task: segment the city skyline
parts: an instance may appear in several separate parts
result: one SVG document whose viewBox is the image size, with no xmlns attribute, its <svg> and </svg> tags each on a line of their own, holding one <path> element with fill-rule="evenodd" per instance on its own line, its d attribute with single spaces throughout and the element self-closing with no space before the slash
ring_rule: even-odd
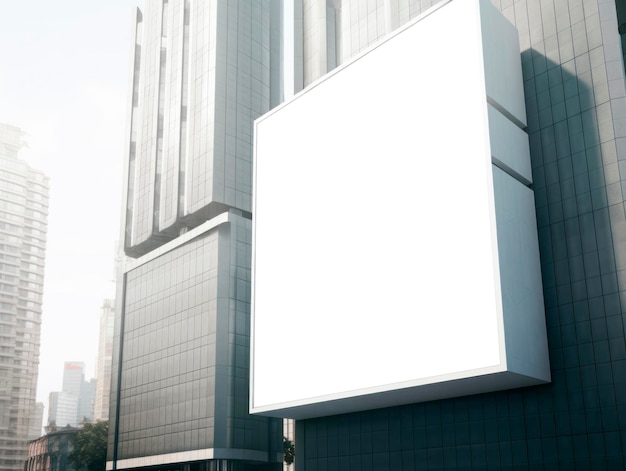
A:
<svg viewBox="0 0 626 471">
<path fill-rule="evenodd" d="M 3 2 L 0 8 L 0 60 L 4 64 L 0 79 L 0 122 L 19 127 L 25 134 L 26 147 L 20 153 L 21 158 L 50 176 L 50 214 L 43 305 L 41 350 L 37 399 L 47 405 L 49 392 L 60 390 L 64 361 L 83 361 L 86 365 L 86 377 L 95 377 L 99 319 L 103 300 L 114 296 L 114 267 L 120 215 L 120 192 L 123 133 L 131 48 L 130 33 L 133 8 L 141 2 L 130 0 L 119 0 L 102 3 L 68 1 L 52 3 L 39 0 L 29 0 L 22 2 Z M 93 173 L 99 178 L 83 178 L 82 174 Z"/>
</svg>

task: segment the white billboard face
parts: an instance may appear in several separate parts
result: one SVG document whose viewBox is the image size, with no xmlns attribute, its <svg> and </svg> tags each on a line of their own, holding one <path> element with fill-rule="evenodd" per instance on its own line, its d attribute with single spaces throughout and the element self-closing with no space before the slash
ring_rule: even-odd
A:
<svg viewBox="0 0 626 471">
<path fill-rule="evenodd" d="M 494 384 L 475 382 L 474 378 L 506 371 L 506 363 L 487 108 L 478 1 L 458 1 L 446 5 L 313 86 L 288 103 L 257 120 L 255 132 L 255 177 L 251 412 L 300 418 L 372 407 L 369 400 L 377 407 L 441 396 L 428 385 L 448 384 L 446 395 L 494 389 Z M 454 384 L 465 384 L 471 378 L 471 388 L 454 393 Z"/>
</svg>

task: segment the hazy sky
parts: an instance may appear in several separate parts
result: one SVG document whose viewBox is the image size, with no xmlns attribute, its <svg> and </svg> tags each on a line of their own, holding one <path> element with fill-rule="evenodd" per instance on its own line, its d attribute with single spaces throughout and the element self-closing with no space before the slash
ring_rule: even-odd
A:
<svg viewBox="0 0 626 471">
<path fill-rule="evenodd" d="M 0 122 L 17 126 L 27 133 L 28 148 L 22 150 L 20 156 L 49 175 L 51 183 L 43 308 L 43 319 L 37 399 L 47 404 L 49 392 L 61 389 L 63 361 L 85 361 L 89 378 L 95 375 L 100 308 L 105 298 L 114 296 L 114 254 L 119 231 L 121 184 L 131 44 L 132 9 L 142 4 L 141 0 L 0 0 Z"/>
</svg>

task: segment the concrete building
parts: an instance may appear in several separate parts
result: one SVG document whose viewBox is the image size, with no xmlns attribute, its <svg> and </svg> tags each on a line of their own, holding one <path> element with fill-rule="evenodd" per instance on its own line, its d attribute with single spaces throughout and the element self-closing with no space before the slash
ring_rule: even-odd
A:
<svg viewBox="0 0 626 471">
<path fill-rule="evenodd" d="M 94 410 L 94 419 L 97 421 L 109 419 L 109 405 L 111 378 L 111 369 L 114 327 L 115 311 L 114 300 L 106 299 L 103 303 L 101 310 L 100 319 L 98 349 L 96 379 L 96 386 Z"/>
<path fill-rule="evenodd" d="M 299 471 L 323 469 L 378 470 L 455 469 L 623 469 L 626 464 L 626 341 L 624 321 L 626 284 L 625 145 L 626 92 L 622 42 L 626 15 L 623 3 L 610 0 L 573 1 L 497 0 L 491 2 L 516 29 L 525 108 L 521 115 L 494 100 L 487 82 L 488 109 L 465 121 L 465 127 L 454 127 L 456 112 L 449 112 L 462 98 L 436 83 L 466 85 L 475 64 L 489 64 L 490 47 L 501 42 L 484 42 L 475 33 L 496 24 L 473 12 L 462 17 L 451 13 L 475 1 L 302 1 L 303 83 L 316 86 L 258 123 L 257 142 L 262 150 L 281 119 L 290 124 L 296 109 L 312 110 L 311 97 L 350 100 L 349 87 L 358 85 L 356 70 L 367 70 L 369 60 L 379 60 L 376 85 L 363 76 L 370 92 L 351 102 L 365 113 L 387 101 L 397 101 L 405 93 L 414 112 L 405 114 L 417 146 L 395 146 L 393 127 L 384 126 L 395 114 L 366 115 L 392 137 L 378 155 L 380 181 L 374 179 L 371 185 L 381 197 L 404 194 L 407 184 L 397 193 L 382 177 L 395 181 L 406 173 L 406 158 L 391 174 L 385 165 L 395 153 L 416 150 L 429 133 L 419 133 L 436 114 L 423 121 L 422 110 L 447 109 L 450 140 L 484 118 L 490 127 L 498 112 L 527 136 L 531 171 L 530 180 L 510 166 L 497 164 L 499 153 L 509 153 L 517 144 L 488 155 L 496 200 L 495 219 L 498 224 L 519 213 L 518 208 L 499 213 L 495 175 L 503 173 L 523 184 L 534 200 L 534 228 L 538 242 L 547 345 L 549 377 L 533 385 L 497 385 L 477 370 L 463 380 L 453 368 L 439 376 L 419 375 L 397 382 L 394 370 L 399 363 L 412 372 L 447 359 L 453 361 L 473 355 L 488 333 L 468 330 L 477 342 L 473 348 L 438 348 L 465 318 L 459 317 L 443 326 L 414 329 L 416 319 L 434 313 L 452 319 L 444 307 L 453 305 L 463 285 L 454 276 L 466 266 L 464 256 L 451 265 L 444 256 L 478 223 L 463 210 L 442 212 L 457 222 L 457 229 L 441 229 L 446 222 L 415 200 L 398 199 L 369 218 L 360 218 L 363 199 L 356 195 L 352 207 L 335 200 L 344 217 L 363 225 L 364 236 L 384 222 L 389 230 L 360 253 L 368 265 L 347 255 L 332 267 L 333 281 L 344 260 L 355 260 L 357 266 L 376 276 L 389 259 L 398 259 L 398 244 L 410 255 L 414 246 L 428 239 L 432 252 L 442 255 L 439 265 L 416 263 L 408 270 L 384 272 L 398 285 L 375 314 L 364 308 L 355 321 L 350 304 L 326 277 L 298 297 L 325 301 L 335 316 L 320 316 L 314 327 L 319 351 L 295 358 L 292 381 L 296 387 L 264 396 L 263 382 L 271 370 L 255 370 L 252 408 L 265 415 L 298 417 L 296 424 L 296 466 Z M 412 171 L 416 187 L 436 178 L 429 200 L 436 207 L 447 193 L 463 201 L 485 186 L 476 179 L 472 189 L 454 178 L 458 163 L 436 173 Z M 426 89 L 438 105 L 430 109 L 409 101 L 423 81 L 411 74 L 412 84 L 386 77 L 384 70 L 412 60 L 418 62 L 421 72 L 437 79 Z M 266 309 L 254 313 L 255 364 L 269 341 L 278 341 L 283 349 L 297 353 L 300 345 L 285 345 L 281 328 L 273 335 L 257 329 L 271 326 L 272 317 Z M 296 386 L 313 372 L 315 379 L 328 372 L 341 385 L 374 377 L 374 384 L 363 381 L 352 390 L 324 382 L 318 393 L 305 397 Z M 500 258 L 498 270 L 510 269 L 501 243 L 514 241 L 515 235 L 497 227 L 489 238 Z M 415 310 L 422 284 L 443 290 L 437 304 Z M 449 20 L 418 43 L 410 43 L 435 17 L 450 13 Z M 507 320 L 506 296 L 500 293 L 503 333 L 499 339 L 507 342 L 507 322 L 524 320 L 525 310 Z M 398 204 L 421 226 L 423 234 L 408 232 L 404 216 L 388 212 Z M 447 54 L 456 43 L 459 50 L 482 45 L 478 61 Z M 266 174 L 258 173 L 257 205 L 263 206 L 262 196 L 271 198 Z M 386 53 L 405 41 L 412 45 L 412 53 L 385 57 Z M 291 317 L 304 323 L 308 307 L 291 304 Z M 263 279 L 256 279 L 254 305 L 263 308 Z M 339 177 L 347 194 L 359 186 L 342 172 Z M 493 151 L 498 135 L 493 128 L 482 131 Z M 329 139 L 316 126 L 310 137 L 316 144 Z M 315 184 L 326 191 L 336 182 L 327 175 Z M 255 212 L 256 224 L 272 213 L 274 206 Z M 309 244 L 305 260 L 316 261 L 318 246 Z M 412 280 L 427 266 L 420 282 L 407 289 L 405 274 Z M 299 191 L 311 190 L 307 185 L 288 194 L 291 201 L 301 202 Z M 268 239 L 256 239 L 255 254 L 260 255 Z M 339 140 L 332 143 L 345 148 L 347 158 L 355 149 Z M 372 322 L 379 334 L 361 335 Z M 433 348 L 412 357 L 426 341 Z M 526 345 L 527 353 L 517 359 L 530 358 L 537 350 Z M 470 302 L 463 312 L 471 317 L 477 315 Z M 323 221 L 342 222 L 331 211 Z M 498 67 L 494 76 L 507 73 L 510 67 Z M 300 280 L 301 270 L 291 270 L 289 276 Z M 300 124 L 311 127 L 305 111 Z M 334 363 L 345 372 L 324 369 Z M 290 258 L 302 257 L 295 246 Z M 421 152 L 415 159 L 438 155 Z M 363 289 L 362 296 L 369 298 L 373 290 Z M 334 59 L 342 68 L 332 73 Z M 359 138 L 369 142 L 372 131 Z M 488 67 L 479 76 L 494 74 Z M 501 270 L 496 279 L 505 286 Z M 484 89 L 472 95 L 483 99 Z M 371 157 L 360 155 L 366 165 Z M 401 234 L 390 240 L 389 232 Z M 478 274 L 465 277 L 473 282 Z"/>
<path fill-rule="evenodd" d="M 135 16 L 134 52 L 127 136 L 127 155 L 122 236 L 124 255 L 118 282 L 110 407 L 110 431 L 107 469 L 145 469 L 156 466 L 162 470 L 223 470 L 282 469 L 282 420 L 251 416 L 248 412 L 251 211 L 252 203 L 252 122 L 280 100 L 279 80 L 273 80 L 280 72 L 280 3 L 272 0 L 234 1 L 150 1 Z"/>
<path fill-rule="evenodd" d="M 0 123 L 0 469 L 21 470 L 27 454 L 27 442 L 37 411 L 35 401 L 39 359 L 41 316 L 48 206 L 48 177 L 18 158 L 18 153 L 23 144 L 23 135 L 19 128 Z"/>
</svg>

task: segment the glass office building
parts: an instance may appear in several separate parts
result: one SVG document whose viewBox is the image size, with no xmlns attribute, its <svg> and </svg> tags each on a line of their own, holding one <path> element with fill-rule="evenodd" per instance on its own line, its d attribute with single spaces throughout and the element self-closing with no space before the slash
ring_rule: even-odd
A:
<svg viewBox="0 0 626 471">
<path fill-rule="evenodd" d="M 296 464 L 299 471 L 328 470 L 499 469 L 623 469 L 626 464 L 626 339 L 625 335 L 626 271 L 626 224 L 624 198 L 626 175 L 626 101 L 623 50 L 620 36 L 625 30 L 624 3 L 611 0 L 496 0 L 492 2 L 518 30 L 531 160 L 551 377 L 549 384 L 385 407 L 309 418 L 296 422 Z M 399 0 L 320 2 L 304 0 L 303 5 L 305 47 L 304 86 L 333 67 L 329 57 L 348 58 L 380 40 L 385 35 L 440 2 Z M 308 32 L 306 15 L 314 11 L 323 12 L 323 24 Z M 317 62 L 306 62 L 307 41 L 316 41 Z M 438 74 L 436 67 L 423 73 Z"/>
<path fill-rule="evenodd" d="M 126 192 L 122 232 L 124 252 L 116 299 L 107 469 L 139 469 L 221 471 L 282 469 L 282 420 L 248 415 L 248 396 L 251 233 L 252 121 L 269 109 L 279 90 L 271 86 L 276 56 L 278 2 L 163 0 L 145 2 L 145 8 L 135 14 L 134 52 L 127 136 Z"/>
<path fill-rule="evenodd" d="M 117 299 L 108 469 L 233 469 L 279 465 L 280 459 L 280 422 L 248 413 L 251 282 L 252 178 L 252 122 L 295 91 L 305 90 L 334 69 L 375 48 L 383 40 L 434 7 L 466 0 L 372 0 L 220 1 L 151 1 L 136 17 L 135 52 L 130 109 L 123 241 L 127 259 L 121 274 Z M 626 280 L 626 224 L 623 182 L 626 178 L 626 92 L 622 42 L 623 4 L 614 0 L 496 0 L 491 3 L 516 27 L 525 100 L 525 122 L 516 122 L 528 138 L 532 178 L 521 179 L 534 194 L 550 375 L 549 383 L 418 402 L 404 399 L 381 408 L 371 404 L 348 412 L 319 414 L 296 421 L 296 466 L 298 470 L 531 469 L 622 469 L 626 464 L 626 343 L 624 320 Z M 356 330 L 332 330 L 346 353 Z M 309 373 L 295 364 L 289 382 Z M 385 88 L 370 87 L 370 99 L 384 97 Z M 319 337 L 315 352 L 323 354 L 329 343 Z M 311 332 L 329 332 L 311 322 Z M 437 74 L 439 68 L 433 65 L 422 73 Z M 460 65 L 456 73 L 461 81 L 466 73 Z M 356 104 L 367 108 L 367 96 Z M 411 61 L 412 54 L 394 60 Z M 435 51 L 438 43 L 425 41 Z"/>
</svg>

